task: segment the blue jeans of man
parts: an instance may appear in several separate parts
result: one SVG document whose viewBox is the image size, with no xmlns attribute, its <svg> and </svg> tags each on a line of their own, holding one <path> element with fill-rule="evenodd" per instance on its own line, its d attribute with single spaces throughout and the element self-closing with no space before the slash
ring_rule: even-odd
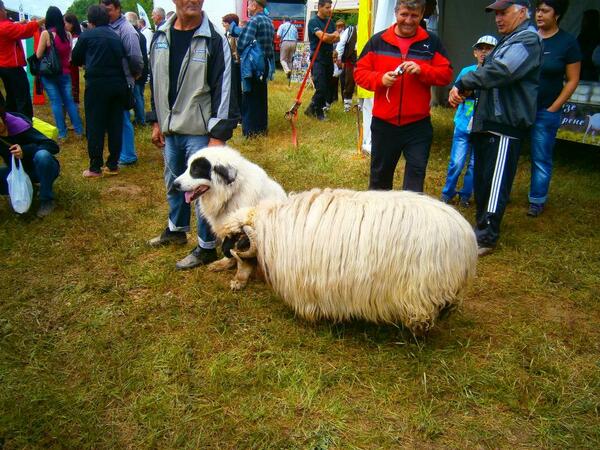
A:
<svg viewBox="0 0 600 450">
<path fill-rule="evenodd" d="M 144 95 L 145 83 L 135 83 L 134 88 L 135 105 L 134 107 L 135 121 L 136 125 L 145 125 L 145 108 Z"/>
<path fill-rule="evenodd" d="M 33 171 L 26 163 L 25 168 L 33 183 L 39 183 L 39 196 L 41 201 L 48 201 L 54 199 L 53 188 L 53 184 L 60 172 L 60 166 L 58 161 L 46 150 L 38 150 L 33 157 Z M 0 194 L 4 195 L 8 194 L 8 188 L 6 179 L 10 171 L 10 167 L 0 167 Z"/>
<path fill-rule="evenodd" d="M 557 132 L 561 122 L 561 112 L 550 112 L 545 109 L 537 110 L 536 119 L 531 131 L 531 182 L 529 194 L 529 203 L 544 204 L 547 200 L 550 182 L 551 181 L 553 165 L 553 151 Z"/>
<path fill-rule="evenodd" d="M 77 106 L 74 101 L 72 95 L 71 78 L 69 74 L 63 74 L 55 77 L 42 76 L 43 85 L 48 95 L 52 112 L 59 134 L 59 138 L 64 139 L 67 135 L 67 128 L 65 120 L 64 111 L 66 109 L 76 134 L 83 135 L 83 127 L 81 118 Z"/>
<path fill-rule="evenodd" d="M 136 154 L 134 140 L 134 129 L 132 124 L 129 110 L 124 110 L 123 114 L 122 146 L 120 155 L 119 164 L 127 165 L 132 164 L 136 162 L 138 158 Z"/>
<path fill-rule="evenodd" d="M 188 158 L 208 145 L 209 137 L 204 136 L 173 134 L 165 136 L 164 159 L 165 166 L 164 171 L 164 178 L 166 187 L 169 210 L 168 226 L 171 231 L 190 231 L 191 204 L 186 203 L 184 193 L 177 190 L 173 187 L 174 180 L 186 171 Z M 199 201 L 196 201 L 195 210 L 196 210 L 198 243 L 201 248 L 212 249 L 216 247 L 216 239 L 209 225 L 203 217 L 199 207 Z"/>
<path fill-rule="evenodd" d="M 473 177 L 474 155 L 470 141 L 470 133 L 455 127 L 452 146 L 449 160 L 446 183 L 442 191 L 442 195 L 450 201 L 457 193 L 462 201 L 469 201 L 473 191 Z M 463 180 L 463 185 L 462 190 L 456 192 L 456 188 L 461 172 L 467 164 L 467 168 Z"/>
</svg>

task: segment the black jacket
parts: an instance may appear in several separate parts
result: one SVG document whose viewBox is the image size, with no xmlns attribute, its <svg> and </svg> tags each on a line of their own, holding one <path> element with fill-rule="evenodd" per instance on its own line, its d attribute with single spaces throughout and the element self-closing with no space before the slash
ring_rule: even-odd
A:
<svg viewBox="0 0 600 450">
<path fill-rule="evenodd" d="M 148 80 L 149 72 L 149 64 L 147 48 L 147 42 L 146 38 L 140 31 L 136 29 L 138 35 L 143 62 L 143 68 L 141 76 L 135 81 L 136 84 L 144 86 Z"/>
<path fill-rule="evenodd" d="M 12 167 L 12 159 L 7 142 L 11 146 L 16 144 L 20 145 L 23 151 L 23 166 L 28 174 L 35 174 L 34 170 L 33 159 L 36 153 L 41 150 L 45 150 L 54 155 L 59 152 L 59 147 L 57 143 L 47 137 L 37 130 L 32 127 L 27 130 L 14 136 L 1 137 L 0 144 L 0 156 L 4 161 L 7 166 Z M 26 116 L 16 113 L 9 113 L 25 120 L 30 121 Z"/>
<path fill-rule="evenodd" d="M 542 40 L 532 26 L 526 21 L 501 40 L 491 54 L 487 56 L 482 67 L 466 74 L 455 84 L 459 90 L 479 91 L 478 102 L 474 113 L 472 132 L 494 132 L 517 138 L 523 138 L 535 120 L 537 108 L 537 97 L 542 55 Z"/>
<path fill-rule="evenodd" d="M 83 32 L 79 38 L 72 52 L 72 64 L 79 66 L 85 65 L 85 76 L 86 80 L 101 78 L 122 78 L 125 82 L 125 77 L 123 67 L 123 60 L 125 53 L 121 40 L 117 34 L 107 26 L 100 26 Z"/>
</svg>

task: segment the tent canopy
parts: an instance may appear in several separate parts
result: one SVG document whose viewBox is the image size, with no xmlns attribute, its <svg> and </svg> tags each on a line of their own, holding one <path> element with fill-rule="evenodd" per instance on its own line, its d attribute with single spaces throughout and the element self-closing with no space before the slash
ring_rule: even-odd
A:
<svg viewBox="0 0 600 450">
<path fill-rule="evenodd" d="M 470 0 L 438 0 L 439 14 L 438 31 L 451 60 L 456 74 L 465 66 L 475 64 L 475 60 L 472 53 L 472 46 L 481 35 L 489 34 L 499 37 L 494 20 L 494 13 L 485 13 L 485 6 L 492 1 Z M 570 2 L 570 6 L 561 23 L 561 28 L 576 36 L 579 34 L 583 12 L 589 9 L 600 9 L 600 0 L 579 0 Z"/>
</svg>

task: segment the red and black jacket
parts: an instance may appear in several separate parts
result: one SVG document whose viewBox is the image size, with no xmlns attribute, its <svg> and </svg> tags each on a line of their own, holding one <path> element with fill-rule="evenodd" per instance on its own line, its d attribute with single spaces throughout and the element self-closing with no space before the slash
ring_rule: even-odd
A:
<svg viewBox="0 0 600 450">
<path fill-rule="evenodd" d="M 400 47 L 399 38 L 394 32 L 395 24 L 388 29 L 376 34 L 368 41 L 359 58 L 354 74 L 355 81 L 360 86 L 375 93 L 373 112 L 373 116 L 398 126 L 412 123 L 430 116 L 431 86 L 443 86 L 452 82 L 453 71 L 445 50 L 439 38 L 420 27 L 414 37 L 409 38 L 408 52 L 403 55 Z M 404 61 L 413 61 L 419 64 L 422 72 L 418 75 L 401 74 L 394 85 L 387 89 L 382 83 L 382 78 L 385 73 L 396 69 Z"/>
<path fill-rule="evenodd" d="M 0 68 L 11 68 L 22 67 L 27 64 L 20 39 L 26 39 L 32 37 L 39 28 L 39 24 L 35 21 L 29 22 L 25 24 L 15 23 L 7 19 L 0 21 Z"/>
</svg>

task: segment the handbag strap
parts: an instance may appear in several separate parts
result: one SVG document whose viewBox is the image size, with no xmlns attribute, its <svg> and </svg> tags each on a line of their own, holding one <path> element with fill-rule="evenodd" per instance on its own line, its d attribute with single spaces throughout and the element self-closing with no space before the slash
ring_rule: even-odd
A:
<svg viewBox="0 0 600 450">
<path fill-rule="evenodd" d="M 54 37 L 53 33 L 51 30 L 47 30 L 49 36 L 50 42 L 50 46 L 46 48 L 46 52 L 47 52 L 53 48 L 55 48 Z"/>
<path fill-rule="evenodd" d="M 290 27 L 288 27 L 286 31 L 282 37 L 280 38 L 280 42 L 283 42 L 285 37 L 286 37 L 289 32 L 291 28 L 291 27 L 296 26 L 292 24 L 294 23 L 288 22 L 290 23 Z"/>
</svg>

